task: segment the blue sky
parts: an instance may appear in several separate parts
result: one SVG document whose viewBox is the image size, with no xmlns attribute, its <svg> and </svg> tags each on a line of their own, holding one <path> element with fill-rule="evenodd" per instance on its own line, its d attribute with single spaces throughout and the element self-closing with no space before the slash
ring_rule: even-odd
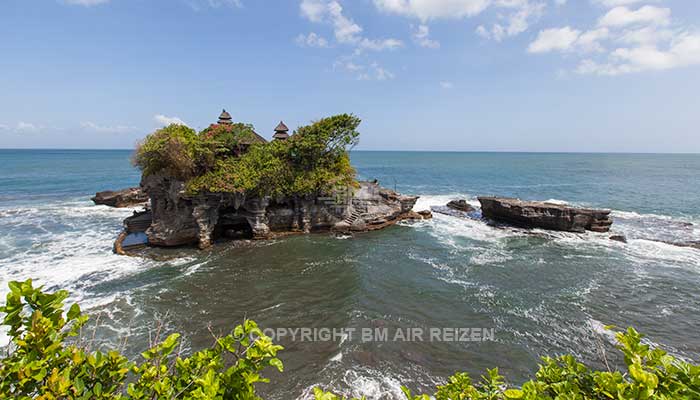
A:
<svg viewBox="0 0 700 400">
<path fill-rule="evenodd" d="M 352 112 L 362 117 L 360 150 L 696 152 L 700 152 L 700 1 L 688 0 L 144 0 L 3 0 L 0 4 L 0 148 L 131 148 L 138 140 L 168 121 L 181 121 L 199 130 L 215 120 L 223 107 L 238 121 L 251 122 L 267 138 L 281 118 L 292 128 L 333 113 Z"/>
</svg>

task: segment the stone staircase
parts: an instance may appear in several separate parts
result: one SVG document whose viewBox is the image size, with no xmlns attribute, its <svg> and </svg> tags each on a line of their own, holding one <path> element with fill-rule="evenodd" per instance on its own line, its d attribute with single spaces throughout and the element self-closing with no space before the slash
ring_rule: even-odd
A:
<svg viewBox="0 0 700 400">
<path fill-rule="evenodd" d="M 351 226 L 362 216 L 362 212 L 356 209 L 353 209 L 352 213 L 342 221 L 345 223 L 350 226 Z"/>
</svg>

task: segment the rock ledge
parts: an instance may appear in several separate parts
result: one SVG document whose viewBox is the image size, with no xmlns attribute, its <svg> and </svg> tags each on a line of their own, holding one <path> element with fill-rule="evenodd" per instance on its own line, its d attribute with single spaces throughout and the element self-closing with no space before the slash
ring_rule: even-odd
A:
<svg viewBox="0 0 700 400">
<path fill-rule="evenodd" d="M 116 191 L 107 191 L 99 192 L 93 197 L 90 199 L 97 205 L 106 205 L 112 207 L 121 208 L 144 204 L 149 200 L 149 196 L 139 187 L 135 187 L 133 188 L 129 188 Z"/>
<path fill-rule="evenodd" d="M 249 197 L 241 193 L 204 193 L 192 196 L 186 194 L 184 182 L 156 174 L 142 178 L 141 185 L 150 198 L 151 206 L 149 217 L 152 218 L 147 227 L 138 227 L 147 234 L 148 245 L 167 247 L 195 244 L 202 248 L 210 247 L 218 238 L 239 239 L 265 239 L 292 234 L 330 231 L 344 233 L 378 230 L 405 220 L 430 218 L 429 214 L 419 214 L 411 211 L 419 197 L 402 195 L 381 187 L 375 182 L 359 182 L 359 188 L 325 197 L 304 196 L 276 198 L 264 197 Z M 127 227 L 134 224 L 134 216 L 125 221 Z"/>
<path fill-rule="evenodd" d="M 608 232 L 613 222 L 610 216 L 611 210 L 588 209 L 572 207 L 564 205 L 544 202 L 528 201 L 523 201 L 519 199 L 494 197 L 478 197 L 482 210 L 483 217 L 494 220 L 528 228 L 535 228 L 582 233 L 587 230 L 597 232 Z"/>
</svg>

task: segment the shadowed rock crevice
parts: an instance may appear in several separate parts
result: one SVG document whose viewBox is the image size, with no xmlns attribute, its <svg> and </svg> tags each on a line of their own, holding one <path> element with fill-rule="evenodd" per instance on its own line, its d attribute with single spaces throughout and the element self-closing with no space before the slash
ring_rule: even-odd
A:
<svg viewBox="0 0 700 400">
<path fill-rule="evenodd" d="M 402 195 L 381 187 L 376 182 L 360 182 L 357 188 L 343 192 L 344 196 L 305 196 L 274 198 L 266 197 L 248 197 L 241 193 L 207 193 L 191 196 L 186 194 L 184 182 L 162 174 L 155 174 L 143 177 L 141 185 L 150 198 L 152 222 L 145 231 L 150 245 L 166 247 L 196 244 L 201 248 L 208 248 L 218 239 L 264 239 L 291 234 L 329 231 L 340 232 L 360 232 L 381 229 L 406 219 L 425 219 L 430 217 L 411 211 L 419 197 Z"/>
</svg>

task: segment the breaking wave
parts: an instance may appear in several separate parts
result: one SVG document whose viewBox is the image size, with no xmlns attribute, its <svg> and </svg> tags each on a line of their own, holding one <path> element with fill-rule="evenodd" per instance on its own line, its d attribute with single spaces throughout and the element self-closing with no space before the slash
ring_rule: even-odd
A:
<svg viewBox="0 0 700 400">
<path fill-rule="evenodd" d="M 609 234 L 587 232 L 582 234 L 565 232 L 558 232 L 535 229 L 526 232 L 522 229 L 490 226 L 480 219 L 454 217 L 435 213 L 432 223 L 415 225 L 421 229 L 425 229 L 445 245 L 453 248 L 462 249 L 474 248 L 472 241 L 488 243 L 489 247 L 472 257 L 471 262 L 475 264 L 488 264 L 494 262 L 504 262 L 512 259 L 509 251 L 502 246 L 507 239 L 532 235 L 552 240 L 559 244 L 580 248 L 584 246 L 619 252 L 636 261 L 652 260 L 663 261 L 700 267 L 700 251 L 694 248 L 678 246 L 673 244 L 700 241 L 700 226 L 697 219 L 682 220 L 675 217 L 653 214 L 641 214 L 636 212 L 613 210 L 614 226 Z M 462 193 L 443 195 L 422 195 L 414 207 L 416 211 L 429 209 L 433 206 L 443 206 L 452 199 L 466 199 L 469 204 L 477 208 L 481 205 L 475 197 Z M 610 235 L 621 234 L 628 240 L 626 244 L 610 240 Z M 562 200 L 551 199 L 546 202 L 560 204 L 572 204 Z"/>
<path fill-rule="evenodd" d="M 129 297 L 127 293 L 96 290 L 97 286 L 116 280 L 153 266 L 148 260 L 112 255 L 113 241 L 121 227 L 121 220 L 131 214 L 132 209 L 114 209 L 79 201 L 69 201 L 36 207 L 5 209 L 0 211 L 0 230 L 3 234 L 0 250 L 2 257 L 0 264 L 0 297 L 4 298 L 8 292 L 7 281 L 33 279 L 36 285 L 42 285 L 49 290 L 67 289 L 71 294 L 70 302 L 80 302 L 83 309 L 91 309 L 114 303 L 117 298 Z M 0 343 L 6 343 L 7 339 L 2 331 Z"/>
</svg>

